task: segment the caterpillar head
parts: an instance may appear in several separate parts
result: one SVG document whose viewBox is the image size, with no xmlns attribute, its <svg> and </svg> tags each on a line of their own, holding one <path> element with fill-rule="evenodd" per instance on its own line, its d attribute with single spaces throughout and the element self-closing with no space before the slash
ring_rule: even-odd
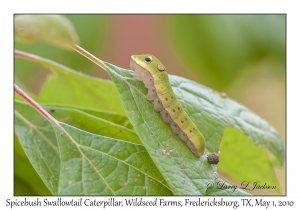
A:
<svg viewBox="0 0 300 210">
<path fill-rule="evenodd" d="M 132 55 L 131 57 L 130 66 L 132 70 L 137 70 L 142 68 L 142 69 L 150 72 L 150 74 L 154 74 L 161 71 L 165 71 L 166 69 L 162 63 L 154 56 L 149 54 L 144 54 L 142 55 Z"/>
</svg>

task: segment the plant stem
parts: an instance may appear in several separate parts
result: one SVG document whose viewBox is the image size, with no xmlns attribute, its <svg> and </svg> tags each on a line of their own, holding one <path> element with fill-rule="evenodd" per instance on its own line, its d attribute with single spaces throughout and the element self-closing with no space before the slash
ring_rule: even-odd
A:
<svg viewBox="0 0 300 210">
<path fill-rule="evenodd" d="M 54 118 L 42 107 L 29 96 L 21 89 L 15 84 L 14 85 L 14 91 L 19 95 L 26 101 L 35 109 L 41 114 L 50 122 L 56 122 L 58 121 Z"/>
<path fill-rule="evenodd" d="M 28 53 L 17 50 L 14 50 L 14 52 L 15 56 L 29 60 L 34 61 L 38 60 L 39 56 L 38 56 Z"/>
<path fill-rule="evenodd" d="M 100 66 L 103 70 L 107 71 L 105 67 L 104 62 L 90 53 L 79 46 L 78 45 L 74 45 L 73 49 L 77 52 L 85 57 L 96 64 L 96 65 Z"/>
</svg>

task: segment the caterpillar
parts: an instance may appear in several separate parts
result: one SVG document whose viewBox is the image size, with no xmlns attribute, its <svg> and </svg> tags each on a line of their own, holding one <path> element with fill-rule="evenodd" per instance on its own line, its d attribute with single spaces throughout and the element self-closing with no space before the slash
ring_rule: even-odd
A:
<svg viewBox="0 0 300 210">
<path fill-rule="evenodd" d="M 204 136 L 202 134 L 191 120 L 176 97 L 169 82 L 168 75 L 164 66 L 155 56 L 151 55 L 147 55 L 135 55 L 131 56 L 130 67 L 133 71 L 133 75 L 135 79 L 139 80 L 144 82 L 146 88 L 148 88 L 148 92 L 146 96 L 148 100 L 154 101 L 153 104 L 154 110 L 161 113 L 164 122 L 170 123 L 173 133 L 178 135 L 184 141 L 185 141 L 190 150 L 198 157 L 202 156 L 205 150 L 205 146 L 206 144 Z"/>
</svg>

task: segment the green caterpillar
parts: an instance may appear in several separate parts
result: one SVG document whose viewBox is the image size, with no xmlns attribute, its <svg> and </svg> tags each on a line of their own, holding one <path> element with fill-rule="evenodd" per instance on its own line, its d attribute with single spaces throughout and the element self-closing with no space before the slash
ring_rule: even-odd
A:
<svg viewBox="0 0 300 210">
<path fill-rule="evenodd" d="M 155 56 L 151 55 L 132 55 L 131 58 L 130 66 L 134 73 L 134 78 L 141 81 L 144 81 L 145 87 L 148 88 L 148 93 L 146 97 L 149 100 L 154 100 L 154 109 L 156 112 L 160 112 L 163 118 L 164 122 L 171 124 L 172 131 L 176 134 L 178 134 L 182 140 L 186 142 L 187 145 L 194 154 L 199 157 L 202 156 L 205 150 L 206 142 L 202 133 L 198 130 L 196 126 L 191 120 L 187 114 L 183 109 L 182 106 L 176 97 L 169 82 L 168 75 L 164 66 Z"/>
</svg>

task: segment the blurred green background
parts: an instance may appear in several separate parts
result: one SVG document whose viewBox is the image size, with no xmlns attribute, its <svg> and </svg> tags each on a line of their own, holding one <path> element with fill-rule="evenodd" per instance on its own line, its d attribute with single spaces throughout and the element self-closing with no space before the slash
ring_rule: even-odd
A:
<svg viewBox="0 0 300 210">
<path fill-rule="evenodd" d="M 149 53 L 159 58 L 165 65 L 169 74 L 174 74 L 191 79 L 221 92 L 226 92 L 228 96 L 249 108 L 271 124 L 285 140 L 286 118 L 286 15 L 281 15 L 65 15 L 71 20 L 80 38 L 80 46 L 101 59 L 123 68 L 129 68 L 130 55 Z M 106 73 L 87 59 L 75 52 L 66 50 L 41 42 L 37 42 L 29 45 L 16 42 L 15 49 L 32 53 L 52 60 L 84 73 L 102 78 L 109 79 Z M 37 94 L 49 72 L 40 66 L 30 62 L 15 58 L 15 83 L 25 90 Z M 44 194 L 50 193 L 42 186 L 37 189 L 24 190 L 29 188 L 24 180 L 28 178 L 17 173 L 22 164 L 22 157 L 26 163 L 26 156 L 20 152 L 15 152 L 15 195 Z M 281 194 L 285 194 L 285 168 L 274 169 L 280 182 Z M 256 195 L 275 194 L 276 192 L 258 190 L 251 192 Z M 229 179 L 224 175 L 220 174 L 221 178 L 232 184 L 239 184 Z M 17 140 L 14 147 L 19 148 Z"/>
</svg>

